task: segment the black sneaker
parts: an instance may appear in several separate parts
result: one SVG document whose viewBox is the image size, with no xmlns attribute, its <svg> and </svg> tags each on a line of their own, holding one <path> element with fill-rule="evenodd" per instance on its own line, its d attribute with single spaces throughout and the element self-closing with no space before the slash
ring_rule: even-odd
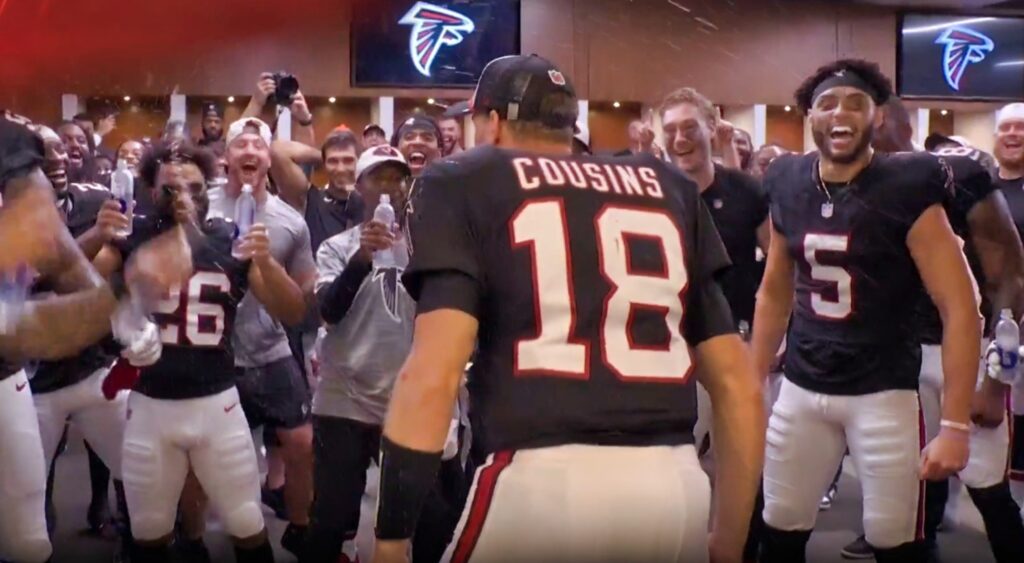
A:
<svg viewBox="0 0 1024 563">
<path fill-rule="evenodd" d="M 280 542 L 283 548 L 301 560 L 304 548 L 307 526 L 301 526 L 289 523 L 283 533 Z"/>
<path fill-rule="evenodd" d="M 261 487 L 261 502 L 273 511 L 276 518 L 286 522 L 288 518 L 284 498 L 284 486 L 274 489 L 267 488 L 265 485 Z"/>
<path fill-rule="evenodd" d="M 864 535 L 861 535 L 855 540 L 841 549 L 840 555 L 845 559 L 861 560 L 874 558 L 874 552 Z"/>
</svg>

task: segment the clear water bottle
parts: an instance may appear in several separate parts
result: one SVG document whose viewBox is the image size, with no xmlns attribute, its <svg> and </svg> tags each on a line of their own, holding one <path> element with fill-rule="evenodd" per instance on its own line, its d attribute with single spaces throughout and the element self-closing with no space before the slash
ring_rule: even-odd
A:
<svg viewBox="0 0 1024 563">
<path fill-rule="evenodd" d="M 379 199 L 379 203 L 374 212 L 373 220 L 381 223 L 387 226 L 393 235 L 395 231 L 396 215 L 395 211 L 390 202 L 390 196 L 386 194 L 382 194 Z M 373 264 L 375 268 L 392 268 L 397 266 L 394 254 L 393 247 L 389 249 L 374 251 Z"/>
<path fill-rule="evenodd" d="M 995 329 L 995 337 L 1000 363 L 1000 374 L 998 378 L 1002 383 L 1013 383 L 1016 378 L 1018 368 L 1020 361 L 1019 351 L 1020 343 L 1020 331 L 1019 326 L 1013 317 L 1011 309 L 1003 309 L 1000 313 L 1000 318 Z"/>
<path fill-rule="evenodd" d="M 31 283 L 31 278 L 28 267 L 22 263 L 12 274 L 0 273 L 0 335 L 12 335 L 15 331 L 23 313 L 28 296 Z"/>
<path fill-rule="evenodd" d="M 750 323 L 745 320 L 740 320 L 738 324 L 738 329 L 739 335 L 743 341 L 750 341 Z"/>
<path fill-rule="evenodd" d="M 236 229 L 236 237 L 232 249 L 232 253 L 233 257 L 239 260 L 246 260 L 249 256 L 243 249 L 243 238 L 249 231 L 255 222 L 256 206 L 256 202 L 251 185 L 245 184 L 242 188 L 241 193 L 235 204 L 234 220 Z"/>
<path fill-rule="evenodd" d="M 149 321 L 147 308 L 141 299 L 132 294 L 129 298 L 121 300 L 111 317 L 112 333 L 116 340 L 125 346 L 130 346 L 142 338 L 146 325 Z"/>
<path fill-rule="evenodd" d="M 121 211 L 127 216 L 128 222 L 127 228 L 123 229 L 119 229 L 115 232 L 115 236 L 122 238 L 129 236 L 132 232 L 134 197 L 134 177 L 131 171 L 127 167 L 127 162 L 123 159 L 117 160 L 117 167 L 110 177 L 111 193 L 121 204 Z"/>
</svg>

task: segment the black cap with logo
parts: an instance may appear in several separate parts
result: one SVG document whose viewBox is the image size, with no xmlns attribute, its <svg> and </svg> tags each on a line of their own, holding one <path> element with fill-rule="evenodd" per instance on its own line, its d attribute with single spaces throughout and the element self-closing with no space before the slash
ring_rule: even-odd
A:
<svg viewBox="0 0 1024 563">
<path fill-rule="evenodd" d="M 536 55 L 514 55 L 493 59 L 484 69 L 470 103 L 471 111 L 475 114 L 496 111 L 501 118 L 510 121 L 537 122 L 551 128 L 572 128 L 576 122 L 578 115 L 575 91 L 567 77 L 549 61 Z M 571 108 L 565 102 L 566 96 L 572 100 Z"/>
<path fill-rule="evenodd" d="M 204 101 L 202 105 L 202 117 L 206 118 L 209 114 L 224 119 L 224 108 L 218 103 L 214 101 Z"/>
</svg>

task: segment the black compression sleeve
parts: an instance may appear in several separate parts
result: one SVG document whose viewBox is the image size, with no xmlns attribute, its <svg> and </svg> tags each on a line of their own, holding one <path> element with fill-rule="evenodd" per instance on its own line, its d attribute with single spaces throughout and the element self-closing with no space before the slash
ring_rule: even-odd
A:
<svg viewBox="0 0 1024 563">
<path fill-rule="evenodd" d="M 453 270 L 440 272 L 432 272 L 423 276 L 421 286 L 420 296 L 417 306 L 417 314 L 422 314 L 441 309 L 454 309 L 462 311 L 472 316 L 479 318 L 482 294 L 479 283 L 469 275 Z"/>
<path fill-rule="evenodd" d="M 381 461 L 379 499 L 376 522 L 376 537 L 383 540 L 399 540 L 412 538 L 425 499 L 433 487 L 441 460 L 442 452 L 424 452 L 410 449 L 393 442 L 385 436 L 381 438 Z"/>
<path fill-rule="evenodd" d="M 372 262 L 363 259 L 357 254 L 348 263 L 341 274 L 336 277 L 331 284 L 318 293 L 318 299 L 321 316 L 326 323 L 335 324 L 341 321 L 350 308 L 362 283 L 372 270 Z"/>
</svg>

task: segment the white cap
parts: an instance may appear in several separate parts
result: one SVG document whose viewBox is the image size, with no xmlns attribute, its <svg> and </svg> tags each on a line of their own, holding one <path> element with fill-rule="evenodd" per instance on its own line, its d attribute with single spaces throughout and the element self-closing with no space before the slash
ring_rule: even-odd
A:
<svg viewBox="0 0 1024 563">
<path fill-rule="evenodd" d="M 381 165 L 390 162 L 399 164 L 406 174 L 412 174 L 402 154 L 396 149 L 389 145 L 380 145 L 364 150 L 357 162 L 356 169 L 356 180 L 359 181 L 363 174 L 371 171 Z"/>
<path fill-rule="evenodd" d="M 32 126 L 39 137 L 41 137 L 44 142 L 51 141 L 60 141 L 60 137 L 54 130 L 47 126 L 39 124 L 36 124 Z"/>
<path fill-rule="evenodd" d="M 996 119 L 996 128 L 1006 121 L 1015 120 L 1024 121 L 1024 103 L 1017 102 L 1008 104 L 998 111 Z"/>
<path fill-rule="evenodd" d="M 239 136 L 246 132 L 246 128 L 250 127 L 258 129 L 259 135 L 269 147 L 271 143 L 272 137 L 270 127 L 263 121 L 257 118 L 247 117 L 238 120 L 232 123 L 227 131 L 226 142 L 229 145 Z"/>
<path fill-rule="evenodd" d="M 959 144 L 965 148 L 974 148 L 972 144 L 966 137 L 958 135 L 954 135 L 947 138 Z"/>
</svg>

